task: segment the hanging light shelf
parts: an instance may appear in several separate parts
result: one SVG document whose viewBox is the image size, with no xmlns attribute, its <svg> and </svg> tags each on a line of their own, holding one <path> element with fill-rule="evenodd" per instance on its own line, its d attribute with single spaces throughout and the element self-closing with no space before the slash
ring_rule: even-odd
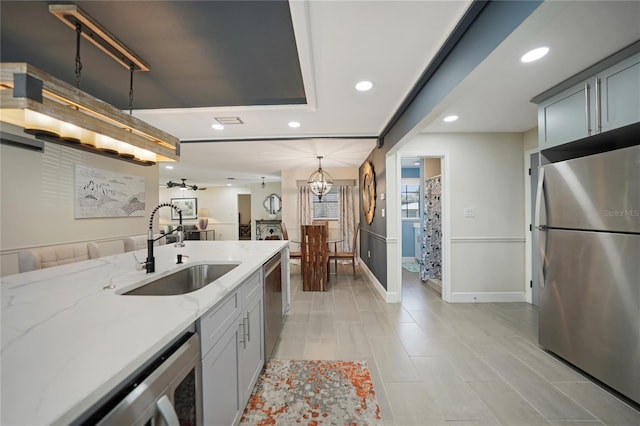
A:
<svg viewBox="0 0 640 426">
<path fill-rule="evenodd" d="M 124 113 L 113 106 L 92 96 L 25 63 L 1 63 L 0 68 L 0 121 L 7 122 L 23 128 L 25 132 L 33 134 L 39 139 L 136 162 L 142 164 L 152 164 L 158 161 L 175 161 L 179 159 L 179 139 L 133 116 Z"/>
<path fill-rule="evenodd" d="M 312 173 L 307 182 L 310 189 L 312 193 L 318 196 L 320 202 L 323 196 L 327 194 L 331 189 L 333 185 L 333 179 L 327 172 L 323 170 L 321 166 L 321 162 L 322 156 L 318 156 L 319 165 L 318 170 Z"/>
<path fill-rule="evenodd" d="M 133 71 L 149 71 L 149 66 L 98 23 L 73 4 L 49 5 L 50 12 L 77 32 L 76 75 L 77 87 L 68 84 L 26 63 L 0 63 L 0 120 L 23 128 L 26 133 L 32 134 L 39 139 L 144 165 L 151 165 L 159 161 L 177 161 L 179 157 L 179 139 L 131 115 L 133 96 Z M 131 72 L 131 78 L 129 106 L 130 114 L 125 113 L 115 107 L 84 92 L 79 89 L 81 64 L 79 62 L 80 36 L 85 37 Z"/>
</svg>

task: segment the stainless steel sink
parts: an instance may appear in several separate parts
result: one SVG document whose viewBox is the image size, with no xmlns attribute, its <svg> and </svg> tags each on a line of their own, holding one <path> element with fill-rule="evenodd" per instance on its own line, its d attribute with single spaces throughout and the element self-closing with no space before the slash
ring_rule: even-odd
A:
<svg viewBox="0 0 640 426">
<path fill-rule="evenodd" d="M 194 265 L 161 278 L 122 294 L 125 295 L 152 295 L 156 296 L 177 295 L 189 293 L 205 287 L 235 268 L 239 264 L 202 264 L 198 265 Z"/>
</svg>

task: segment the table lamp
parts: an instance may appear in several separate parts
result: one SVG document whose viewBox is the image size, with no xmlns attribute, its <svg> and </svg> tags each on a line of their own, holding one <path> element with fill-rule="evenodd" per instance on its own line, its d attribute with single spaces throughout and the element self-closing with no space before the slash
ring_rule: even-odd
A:
<svg viewBox="0 0 640 426">
<path fill-rule="evenodd" d="M 200 208 L 198 211 L 198 227 L 202 230 L 206 230 L 208 226 L 208 210 L 205 208 Z"/>
</svg>

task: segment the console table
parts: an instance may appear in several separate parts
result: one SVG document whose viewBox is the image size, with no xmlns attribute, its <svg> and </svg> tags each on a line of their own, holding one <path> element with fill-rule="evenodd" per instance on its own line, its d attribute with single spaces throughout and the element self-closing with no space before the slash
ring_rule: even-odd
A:
<svg viewBox="0 0 640 426">
<path fill-rule="evenodd" d="M 282 239 L 281 220 L 256 220 L 256 240 L 271 239 Z"/>
<path fill-rule="evenodd" d="M 200 230 L 194 229 L 185 231 L 185 240 L 215 240 L 215 230 L 213 229 Z"/>
</svg>

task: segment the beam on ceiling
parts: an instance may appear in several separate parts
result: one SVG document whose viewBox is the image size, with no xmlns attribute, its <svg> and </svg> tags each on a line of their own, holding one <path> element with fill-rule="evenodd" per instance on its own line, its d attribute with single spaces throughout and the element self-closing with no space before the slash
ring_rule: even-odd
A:
<svg viewBox="0 0 640 426">
<path fill-rule="evenodd" d="M 387 151 L 408 135 L 414 132 L 422 119 L 429 113 L 503 41 L 540 5 L 543 1 L 483 1 L 475 0 L 465 14 L 404 101 L 380 134 L 378 147 Z"/>
</svg>

